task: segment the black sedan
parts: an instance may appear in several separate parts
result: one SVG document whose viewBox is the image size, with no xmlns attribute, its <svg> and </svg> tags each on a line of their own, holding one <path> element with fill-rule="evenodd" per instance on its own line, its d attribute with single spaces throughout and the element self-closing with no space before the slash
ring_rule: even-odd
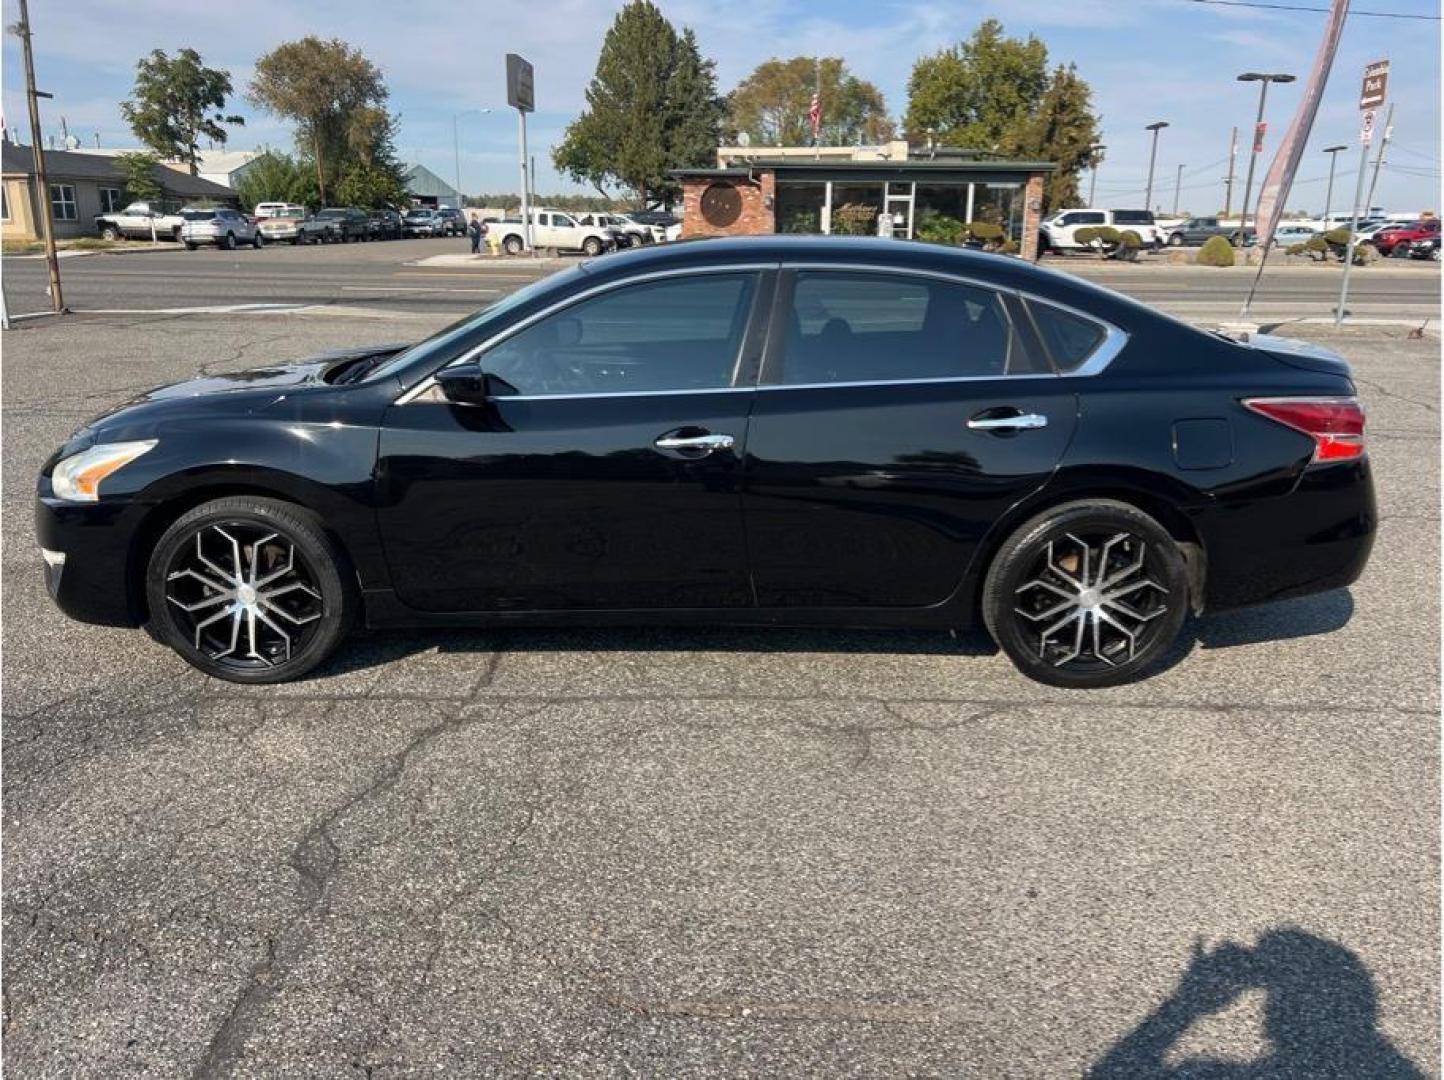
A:
<svg viewBox="0 0 1444 1080">
<path fill-rule="evenodd" d="M 981 623 L 1026 675 L 1058 686 L 1091 687 L 1133 680 L 1162 662 L 1188 614 L 1347 586 L 1363 571 L 1377 522 L 1361 412 L 1346 363 L 1326 350 L 1262 336 L 1249 345 L 1199 331 L 1107 290 L 1003 256 L 863 238 L 756 237 L 648 248 L 592 260 L 534 284 L 417 344 L 365 349 L 159 389 L 89 423 L 48 460 L 39 479 L 37 527 L 51 594 L 76 619 L 149 628 L 200 670 L 242 683 L 290 680 L 324 660 L 353 626 L 696 623 L 954 628 Z"/>
</svg>

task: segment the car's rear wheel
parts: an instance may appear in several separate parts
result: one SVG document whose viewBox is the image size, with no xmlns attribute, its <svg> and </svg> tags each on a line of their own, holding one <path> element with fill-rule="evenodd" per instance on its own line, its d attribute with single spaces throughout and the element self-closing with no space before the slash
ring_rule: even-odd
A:
<svg viewBox="0 0 1444 1080">
<path fill-rule="evenodd" d="M 258 249 L 262 248 L 265 242 L 264 237 L 257 231 L 252 238 L 252 244 L 253 248 Z"/>
<path fill-rule="evenodd" d="M 228 231 L 223 240 L 222 245 L 225 250 L 232 251 L 236 249 L 237 245 L 235 234 Z"/>
<path fill-rule="evenodd" d="M 1160 663 L 1178 635 L 1189 608 L 1188 574 L 1179 544 L 1153 518 L 1127 503 L 1098 499 L 1070 503 L 1045 511 L 1019 527 L 999 550 L 988 571 L 983 590 L 983 617 L 989 633 L 1022 673 L 1038 681 L 1061 687 L 1088 688 L 1115 685 L 1142 678 Z"/>
<path fill-rule="evenodd" d="M 215 499 L 182 515 L 163 535 L 149 558 L 146 581 L 152 633 L 193 666 L 214 677 L 242 683 L 274 683 L 296 678 L 322 662 L 346 635 L 357 606 L 343 555 L 306 510 L 280 500 L 244 496 Z"/>
<path fill-rule="evenodd" d="M 520 238 L 515 235 L 510 235 L 504 239 L 503 246 L 506 252 L 510 255 L 517 255 L 521 253 L 523 248 L 523 244 Z"/>
<path fill-rule="evenodd" d="M 198 246 L 197 242 L 186 241 L 184 247 L 189 251 L 193 251 L 197 250 Z"/>
</svg>

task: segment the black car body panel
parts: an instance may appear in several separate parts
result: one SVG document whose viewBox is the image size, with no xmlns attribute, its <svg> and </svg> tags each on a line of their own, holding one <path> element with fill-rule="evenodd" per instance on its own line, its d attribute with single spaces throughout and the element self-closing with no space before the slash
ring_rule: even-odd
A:
<svg viewBox="0 0 1444 1080">
<path fill-rule="evenodd" d="M 154 539 L 182 510 L 223 493 L 273 494 L 313 510 L 346 553 L 371 625 L 665 622 L 965 626 L 975 622 L 981 575 L 1009 533 L 1038 510 L 1079 497 L 1126 499 L 1153 516 L 1190 552 L 1200 582 L 1194 606 L 1217 609 L 1349 584 L 1367 560 L 1376 518 L 1368 459 L 1312 465 L 1313 439 L 1244 408 L 1245 397 L 1353 394 L 1346 364 L 1318 352 L 1263 340 L 1258 348 L 1206 334 L 1097 286 L 1011 258 L 889 241 L 767 237 L 650 247 L 590 261 L 532 286 L 412 349 L 355 350 L 234 376 L 217 376 L 155 391 L 90 423 L 48 462 L 38 484 L 37 533 L 41 546 L 68 556 L 54 590 L 60 607 L 78 619 L 130 625 L 146 619 L 139 579 Z M 719 269 L 755 276 L 755 289 L 728 384 L 699 389 L 595 394 L 499 394 L 481 406 L 445 400 L 430 379 L 438 369 L 477 354 L 578 301 L 622 285 Z M 967 282 L 1003 293 L 1016 342 L 1033 370 L 998 376 L 798 385 L 779 384 L 775 362 L 795 272 L 855 269 Z M 1032 321 L 1037 304 L 1079 311 L 1118 330 L 1118 351 L 1101 370 L 1059 374 Z M 69 503 L 54 497 L 49 474 L 56 461 L 94 443 L 157 438 L 156 448 L 107 478 L 98 503 Z M 726 432 L 735 444 L 702 458 L 658 448 L 657 438 L 676 432 Z M 968 421 L 1012 410 L 1046 419 L 1035 431 L 972 430 Z"/>
</svg>

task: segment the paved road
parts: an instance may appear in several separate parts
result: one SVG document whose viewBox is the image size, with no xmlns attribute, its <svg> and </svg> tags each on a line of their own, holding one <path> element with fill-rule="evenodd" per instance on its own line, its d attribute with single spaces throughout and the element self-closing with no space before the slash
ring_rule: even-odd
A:
<svg viewBox="0 0 1444 1080">
<path fill-rule="evenodd" d="M 49 605 L 29 527 L 29 479 L 59 439 L 104 405 L 213 361 L 237 368 L 376 337 L 374 320 L 119 316 L 30 323 L 3 338 L 4 837 L 4 1056 L 14 1076 L 754 1075 L 1064 1077 L 1105 1061 L 1111 1077 L 1173 1076 L 1155 1060 L 1274 1058 L 1270 1077 L 1387 1076 L 1400 1055 L 1431 1076 L 1438 1060 L 1438 344 L 1376 329 L 1317 335 L 1354 360 L 1369 413 L 1383 524 L 1370 570 L 1353 590 L 1196 621 L 1167 671 L 1142 685 L 1077 695 L 1024 682 L 981 638 L 899 633 L 582 631 L 388 635 L 359 640 L 313 680 L 253 691 L 205 680 L 140 633 L 71 624 Z M 1196 944 L 1244 949 L 1195 965 Z"/>
<path fill-rule="evenodd" d="M 76 309 L 154 309 L 251 303 L 322 304 L 416 313 L 462 313 L 482 306 L 559 265 L 485 260 L 473 266 L 427 267 L 406 264 L 440 253 L 465 253 L 465 242 L 453 239 L 420 239 L 411 241 L 222 252 L 211 250 L 92 256 L 64 259 L 62 265 L 67 304 Z M 1248 268 L 1219 269 L 1154 265 L 1124 266 L 1080 258 L 1048 259 L 1044 265 L 1080 274 L 1196 322 L 1235 318 L 1253 273 Z M 1425 320 L 1439 315 L 1440 279 L 1438 268 L 1400 261 L 1353 274 L 1350 309 L 1358 317 Z M 1329 316 L 1337 300 L 1340 268 L 1308 265 L 1270 268 L 1255 307 L 1254 317 L 1267 321 Z M 44 262 L 39 259 L 5 259 L 5 288 L 11 312 L 46 310 Z"/>
</svg>

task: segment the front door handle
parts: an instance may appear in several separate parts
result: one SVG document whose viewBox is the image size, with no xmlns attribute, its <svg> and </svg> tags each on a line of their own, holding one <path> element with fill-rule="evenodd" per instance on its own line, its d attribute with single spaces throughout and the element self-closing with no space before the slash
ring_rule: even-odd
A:
<svg viewBox="0 0 1444 1080">
<path fill-rule="evenodd" d="M 982 414 L 967 420 L 967 427 L 974 430 L 995 431 L 1034 430 L 1046 427 L 1048 422 L 1046 415 L 1015 412 L 1010 415 L 994 415 Z"/>
<path fill-rule="evenodd" d="M 731 450 L 736 440 L 729 434 L 702 433 L 694 435 L 683 435 L 675 432 L 671 432 L 654 439 L 654 445 L 659 449 L 675 451 L 694 456 L 705 456 L 719 450 Z"/>
</svg>

